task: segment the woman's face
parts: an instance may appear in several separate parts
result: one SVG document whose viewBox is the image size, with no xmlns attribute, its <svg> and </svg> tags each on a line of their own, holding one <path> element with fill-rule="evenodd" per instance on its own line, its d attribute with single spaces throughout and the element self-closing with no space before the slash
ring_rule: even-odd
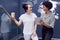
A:
<svg viewBox="0 0 60 40">
<path fill-rule="evenodd" d="M 43 9 L 45 12 L 48 11 L 48 8 L 44 5 L 43 4 Z"/>
<path fill-rule="evenodd" d="M 28 7 L 27 11 L 30 12 L 32 11 L 32 6 L 30 5 L 28 5 Z"/>
</svg>

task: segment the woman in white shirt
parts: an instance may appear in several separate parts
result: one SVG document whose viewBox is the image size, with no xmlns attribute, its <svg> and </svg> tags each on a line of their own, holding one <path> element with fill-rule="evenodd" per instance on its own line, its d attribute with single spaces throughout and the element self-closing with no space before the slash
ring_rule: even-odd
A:
<svg viewBox="0 0 60 40">
<path fill-rule="evenodd" d="M 24 38 L 26 40 L 30 40 L 31 37 L 32 39 L 33 40 L 38 40 L 37 34 L 36 33 L 36 29 L 37 27 L 35 23 L 35 19 L 38 17 L 32 12 L 32 6 L 28 4 L 23 4 L 23 7 L 25 11 L 26 12 L 19 17 L 19 21 L 16 20 L 14 15 L 12 18 L 16 24 L 17 26 L 18 24 L 18 26 L 22 24 L 23 21 L 24 26 L 23 30 Z"/>
</svg>

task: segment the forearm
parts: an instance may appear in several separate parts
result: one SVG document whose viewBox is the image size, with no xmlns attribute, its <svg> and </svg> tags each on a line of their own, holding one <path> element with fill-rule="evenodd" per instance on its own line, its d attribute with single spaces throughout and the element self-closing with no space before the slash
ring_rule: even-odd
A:
<svg viewBox="0 0 60 40">
<path fill-rule="evenodd" d="M 15 19 L 14 20 L 14 21 L 18 27 L 20 25 L 18 21 Z"/>
<path fill-rule="evenodd" d="M 51 27 L 49 24 L 45 23 L 42 25 L 48 28 L 52 28 Z"/>
<path fill-rule="evenodd" d="M 34 30 L 36 33 L 37 28 L 37 24 L 34 24 Z"/>
</svg>

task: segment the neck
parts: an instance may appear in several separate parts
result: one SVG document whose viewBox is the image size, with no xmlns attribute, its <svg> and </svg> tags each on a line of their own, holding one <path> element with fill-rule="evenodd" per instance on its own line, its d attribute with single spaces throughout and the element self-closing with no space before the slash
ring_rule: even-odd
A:
<svg viewBox="0 0 60 40">
<path fill-rule="evenodd" d="M 50 12 L 51 11 L 46 11 L 46 14 L 49 14 Z"/>
<path fill-rule="evenodd" d="M 26 14 L 30 15 L 32 13 L 30 12 L 26 12 Z"/>
</svg>

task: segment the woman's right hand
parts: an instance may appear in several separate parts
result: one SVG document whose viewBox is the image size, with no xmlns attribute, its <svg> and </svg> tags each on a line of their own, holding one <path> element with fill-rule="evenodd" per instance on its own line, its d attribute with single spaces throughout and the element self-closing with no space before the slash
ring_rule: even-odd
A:
<svg viewBox="0 0 60 40">
<path fill-rule="evenodd" d="M 40 25 L 43 25 L 43 20 L 41 18 L 40 23 Z"/>
<path fill-rule="evenodd" d="M 11 19 L 14 20 L 15 18 L 15 13 L 13 11 L 11 14 Z"/>
</svg>

